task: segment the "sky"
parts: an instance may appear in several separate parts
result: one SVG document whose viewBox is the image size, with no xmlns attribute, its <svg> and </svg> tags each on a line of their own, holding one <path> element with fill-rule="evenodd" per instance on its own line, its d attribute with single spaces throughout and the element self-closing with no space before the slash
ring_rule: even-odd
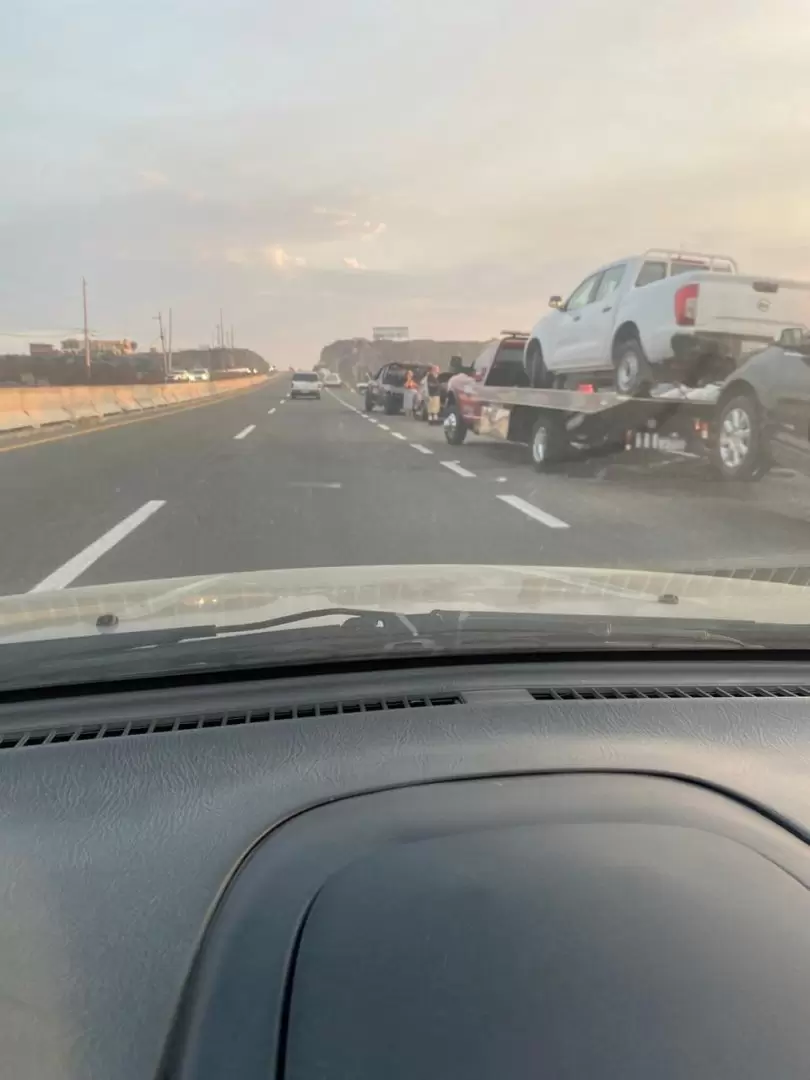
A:
<svg viewBox="0 0 810 1080">
<path fill-rule="evenodd" d="M 173 310 L 176 348 L 209 342 L 221 307 L 237 341 L 280 365 L 312 365 L 322 346 L 337 338 L 369 336 L 373 325 L 408 325 L 413 337 L 484 339 L 504 329 L 528 329 L 543 313 L 550 293 L 566 293 L 600 263 L 650 247 L 672 246 L 731 254 L 745 271 L 810 279 L 810 0 L 659 0 L 571 0 L 564 4 L 541 0 L 159 0 L 8 0 L 0 13 L 0 245 L 5 271 L 0 279 L 0 351 L 25 351 L 28 340 L 57 340 L 81 327 L 81 276 L 87 277 L 91 328 L 99 337 L 134 337 L 143 348 L 157 342 L 156 312 Z"/>
</svg>

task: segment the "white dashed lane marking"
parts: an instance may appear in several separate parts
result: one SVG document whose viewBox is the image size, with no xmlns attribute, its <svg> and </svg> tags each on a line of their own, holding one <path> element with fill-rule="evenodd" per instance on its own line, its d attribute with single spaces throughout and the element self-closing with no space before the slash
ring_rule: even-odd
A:
<svg viewBox="0 0 810 1080">
<path fill-rule="evenodd" d="M 234 436 L 234 440 L 240 440 L 245 438 L 252 432 L 256 429 L 256 425 L 254 424 L 248 426 Z"/>
<path fill-rule="evenodd" d="M 513 495 L 497 495 L 496 498 L 531 518 L 540 522 L 550 528 L 565 529 L 570 527 L 567 523 L 556 517 L 543 511 L 520 497 Z"/>
<path fill-rule="evenodd" d="M 407 437 L 399 432 L 394 431 L 390 432 L 392 436 L 400 440 L 405 441 Z"/>
<path fill-rule="evenodd" d="M 379 421 L 378 427 L 379 425 L 380 430 L 389 431 L 390 431 L 390 427 L 380 422 Z"/>
<path fill-rule="evenodd" d="M 433 451 L 421 444 L 413 443 L 408 444 L 416 450 L 423 454 L 428 455 L 432 455 Z"/>
<path fill-rule="evenodd" d="M 111 549 L 158 510 L 165 505 L 165 500 L 153 500 L 146 503 L 92 543 L 35 586 L 31 591 L 36 592 L 63 589 L 77 578 L 104 554 Z"/>
<path fill-rule="evenodd" d="M 456 474 L 465 478 L 475 478 L 476 474 L 460 465 L 457 461 L 441 461 L 440 464 Z"/>
<path fill-rule="evenodd" d="M 276 408 L 275 407 L 268 410 L 268 415 L 272 415 L 276 412 Z"/>
</svg>

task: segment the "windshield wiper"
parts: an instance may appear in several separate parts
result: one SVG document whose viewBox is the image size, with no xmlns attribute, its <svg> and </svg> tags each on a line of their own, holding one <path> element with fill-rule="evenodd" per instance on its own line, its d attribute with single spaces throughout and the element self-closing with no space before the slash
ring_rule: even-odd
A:
<svg viewBox="0 0 810 1080">
<path fill-rule="evenodd" d="M 155 630 L 127 630 L 125 625 L 80 637 L 9 643 L 0 649 L 0 687 L 63 684 L 173 674 L 258 668 L 288 669 L 302 664 L 347 662 L 351 660 L 429 655 L 457 656 L 524 655 L 582 651 L 742 649 L 810 648 L 810 625 L 760 623 L 753 620 L 694 620 L 675 617 L 601 616 L 430 609 L 416 614 L 338 606 L 314 609 L 242 623 L 186 625 Z M 300 625 L 343 616 L 341 624 Z"/>
</svg>

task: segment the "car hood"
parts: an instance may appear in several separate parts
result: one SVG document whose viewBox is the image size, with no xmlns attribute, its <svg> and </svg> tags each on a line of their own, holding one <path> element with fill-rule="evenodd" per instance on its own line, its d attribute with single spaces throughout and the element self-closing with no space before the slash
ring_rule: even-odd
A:
<svg viewBox="0 0 810 1080">
<path fill-rule="evenodd" d="M 99 635 L 98 616 L 116 616 L 118 632 L 214 625 L 218 628 L 332 607 L 346 607 L 414 614 L 436 609 L 478 612 L 512 612 L 553 615 L 708 620 L 722 619 L 801 624 L 810 622 L 810 587 L 702 574 L 601 568 L 494 565 L 431 565 L 342 567 L 244 572 L 85 587 L 0 597 L 0 643 Z M 324 625 L 321 616 L 312 625 Z"/>
</svg>

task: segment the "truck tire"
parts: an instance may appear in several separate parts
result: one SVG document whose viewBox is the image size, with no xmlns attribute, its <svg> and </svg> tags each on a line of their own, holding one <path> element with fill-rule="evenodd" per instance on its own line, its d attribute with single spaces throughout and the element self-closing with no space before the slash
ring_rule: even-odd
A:
<svg viewBox="0 0 810 1080">
<path fill-rule="evenodd" d="M 541 347 L 539 341 L 531 340 L 527 347 L 525 363 L 530 387 L 537 389 L 546 389 L 550 387 L 552 380 L 544 361 Z"/>
<path fill-rule="evenodd" d="M 728 480 L 752 481 L 760 479 L 770 468 L 764 449 L 761 432 L 759 404 L 753 394 L 743 392 L 729 399 L 719 406 L 712 450 L 713 465 L 721 477 Z"/>
<path fill-rule="evenodd" d="M 533 468 L 540 473 L 563 460 L 569 447 L 569 442 L 566 428 L 564 415 L 549 412 L 540 414 L 533 427 L 529 447 Z"/>
<path fill-rule="evenodd" d="M 618 343 L 614 348 L 614 382 L 616 391 L 620 394 L 627 396 L 640 396 L 649 391 L 651 380 L 648 363 L 639 339 L 629 338 Z"/>
<path fill-rule="evenodd" d="M 445 418 L 443 424 L 443 428 L 446 440 L 451 445 L 459 445 L 464 442 L 468 429 L 457 403 L 453 402 L 448 404 Z"/>
<path fill-rule="evenodd" d="M 389 392 L 384 396 L 384 411 L 386 415 L 398 415 L 401 411 L 401 404 L 398 404 L 395 396 Z"/>
</svg>

